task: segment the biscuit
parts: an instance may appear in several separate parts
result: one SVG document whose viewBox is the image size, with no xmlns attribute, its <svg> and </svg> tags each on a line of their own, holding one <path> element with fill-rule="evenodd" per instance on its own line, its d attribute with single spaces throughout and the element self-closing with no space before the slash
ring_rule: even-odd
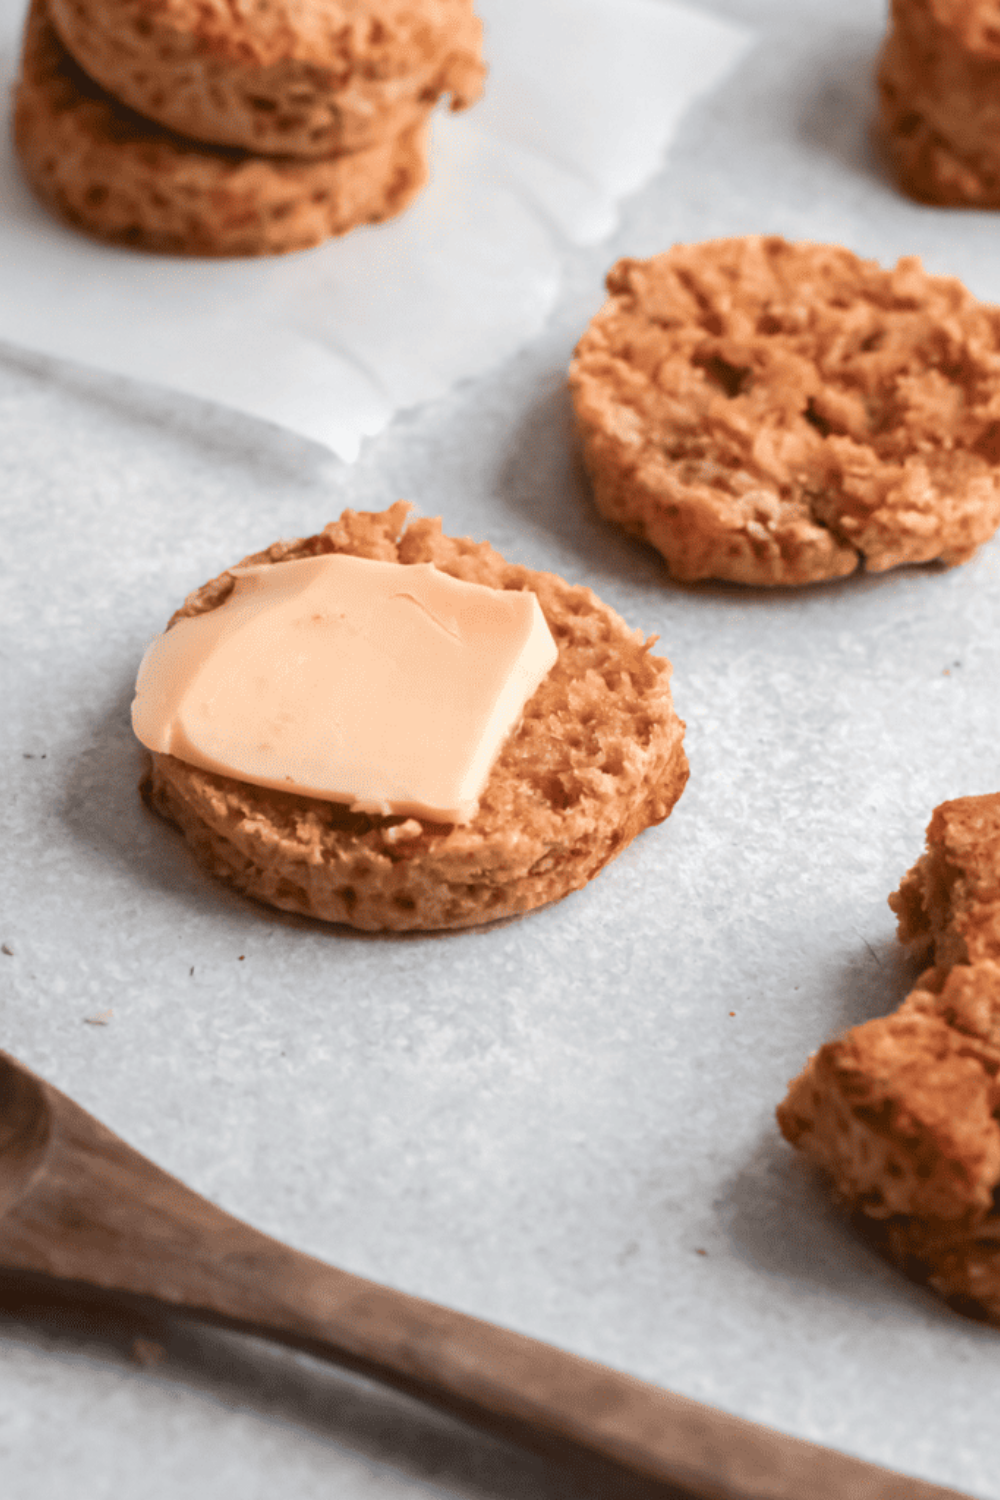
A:
<svg viewBox="0 0 1000 1500">
<path fill-rule="evenodd" d="M 506 917 L 552 902 L 587 883 L 642 830 L 667 818 L 688 777 L 681 722 L 674 711 L 669 684 L 671 666 L 588 589 L 507 562 L 487 544 L 442 536 L 438 520 L 406 520 L 410 506 L 401 501 L 382 514 L 346 512 L 316 536 L 270 547 L 243 562 L 266 563 L 336 551 L 406 564 L 430 561 L 453 577 L 498 588 L 533 589 L 559 648 L 557 662 L 530 701 L 492 770 L 473 821 L 461 826 L 353 813 L 344 805 L 262 788 L 192 767 L 168 755 L 154 753 L 143 790 L 149 805 L 180 828 L 203 868 L 240 891 L 281 909 L 373 931 L 458 928 Z M 189 598 L 179 614 L 193 615 L 219 605 L 233 586 L 226 572 Z"/>
<path fill-rule="evenodd" d="M 926 852 L 889 901 L 898 917 L 900 940 L 934 959 L 896 1013 L 861 1025 L 820 1049 L 793 1084 L 777 1115 L 784 1136 L 818 1163 L 832 1180 L 837 1195 L 881 1252 L 965 1313 L 1000 1321 L 1000 962 L 1000 794 L 949 801 L 936 809 L 928 829 Z"/>
<path fill-rule="evenodd" d="M 918 200 L 937 205 L 1000 208 L 1000 33 L 994 5 L 983 0 L 893 0 L 890 30 L 880 56 L 877 73 L 881 133 L 902 189 Z"/>
<path fill-rule="evenodd" d="M 255 256 L 307 248 L 361 224 L 381 221 L 402 211 L 427 178 L 423 126 L 365 152 L 319 160 L 253 156 L 245 152 L 201 146 L 147 122 L 102 91 L 76 66 L 47 21 L 43 0 L 32 0 L 15 98 L 14 139 L 24 173 L 39 197 L 69 224 L 102 239 L 150 251 L 207 256 Z"/>
<path fill-rule="evenodd" d="M 67 49 L 87 72 L 111 94 L 147 118 L 200 141 L 266 153 L 321 157 L 367 149 L 420 125 L 441 96 L 450 95 L 452 108 L 462 108 L 477 98 L 482 86 L 481 27 L 469 0 L 264 0 L 251 6 L 219 0 L 50 0 L 50 16 Z"/>
<path fill-rule="evenodd" d="M 795 585 L 937 559 L 945 563 L 964 562 L 1000 523 L 1000 310 L 977 302 L 955 279 L 927 275 L 913 256 L 888 271 L 840 247 L 749 237 L 675 247 L 648 260 L 622 259 L 608 275 L 609 298 L 579 341 L 570 369 L 570 384 L 584 456 L 598 508 L 609 519 L 658 548 L 679 581 L 715 578 L 756 585 Z"/>
</svg>

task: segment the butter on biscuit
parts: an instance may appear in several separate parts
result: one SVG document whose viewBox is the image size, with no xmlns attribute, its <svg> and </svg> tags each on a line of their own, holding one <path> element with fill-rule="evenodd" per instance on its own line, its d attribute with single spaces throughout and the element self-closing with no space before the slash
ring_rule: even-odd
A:
<svg viewBox="0 0 1000 1500">
<path fill-rule="evenodd" d="M 352 811 L 469 823 L 497 754 L 559 654 L 536 598 L 530 591 L 498 590 L 453 578 L 430 563 L 406 565 L 334 553 L 233 570 L 234 588 L 218 609 L 180 619 L 148 649 L 139 670 L 132 726 L 146 748 L 261 786 L 347 803 Z"/>
</svg>

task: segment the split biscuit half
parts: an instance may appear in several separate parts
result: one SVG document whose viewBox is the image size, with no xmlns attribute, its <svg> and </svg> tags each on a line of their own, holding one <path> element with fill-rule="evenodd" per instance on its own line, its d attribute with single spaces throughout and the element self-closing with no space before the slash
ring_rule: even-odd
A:
<svg viewBox="0 0 1000 1500">
<path fill-rule="evenodd" d="M 622 259 L 607 276 L 609 298 L 581 337 L 570 367 L 570 386 L 586 465 L 598 508 L 607 518 L 657 547 L 677 580 L 722 579 L 752 585 L 798 585 L 920 562 L 965 562 L 1000 523 L 1000 310 L 977 301 L 956 279 L 928 275 L 913 256 L 888 271 L 837 246 L 752 236 L 675 247 L 648 260 Z"/>
<path fill-rule="evenodd" d="M 1000 1322 L 1000 793 L 950 801 L 936 808 L 927 832 L 927 850 L 889 901 L 899 920 L 899 939 L 934 960 L 895 1014 L 860 1025 L 821 1048 L 791 1085 L 777 1116 L 783 1135 L 821 1167 L 862 1230 L 884 1255 L 966 1314 Z"/>
<path fill-rule="evenodd" d="M 463 826 L 353 813 L 343 804 L 267 789 L 193 767 L 169 755 L 154 753 L 143 790 L 149 806 L 179 827 L 206 871 L 253 898 L 284 910 L 369 930 L 426 930 L 460 928 L 504 918 L 553 902 L 586 884 L 643 830 L 667 818 L 688 778 L 681 723 L 670 693 L 670 664 L 590 591 L 555 576 L 508 563 L 486 543 L 446 537 L 435 519 L 406 520 L 410 507 L 400 501 L 384 513 L 346 513 L 316 536 L 273 546 L 242 561 L 263 564 L 334 552 L 405 564 L 430 563 L 455 578 L 500 589 L 530 589 L 536 594 L 559 651 L 556 664 L 534 694 L 495 763 L 473 820 Z M 225 573 L 189 597 L 179 615 L 194 615 L 218 606 L 233 587 L 232 574 Z"/>
<path fill-rule="evenodd" d="M 323 157 L 379 146 L 422 123 L 439 99 L 449 95 L 453 109 L 463 108 L 479 97 L 484 73 L 481 55 L 482 29 L 470 0 L 50 0 L 52 21 L 70 53 L 109 93 L 151 120 L 197 140 L 270 154 Z"/>
</svg>

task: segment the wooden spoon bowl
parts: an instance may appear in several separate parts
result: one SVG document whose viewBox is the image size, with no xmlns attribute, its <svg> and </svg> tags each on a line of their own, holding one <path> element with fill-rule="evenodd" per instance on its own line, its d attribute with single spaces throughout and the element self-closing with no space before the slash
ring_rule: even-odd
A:
<svg viewBox="0 0 1000 1500">
<path fill-rule="evenodd" d="M 250 1228 L 161 1171 L 64 1095 L 0 1051 L 0 1274 L 72 1287 L 81 1293 L 159 1307 L 300 1348 L 390 1384 L 526 1446 L 584 1462 L 588 1469 L 702 1500 L 968 1500 L 956 1491 L 927 1484 L 728 1415 L 548 1345 L 335 1269 Z"/>
</svg>

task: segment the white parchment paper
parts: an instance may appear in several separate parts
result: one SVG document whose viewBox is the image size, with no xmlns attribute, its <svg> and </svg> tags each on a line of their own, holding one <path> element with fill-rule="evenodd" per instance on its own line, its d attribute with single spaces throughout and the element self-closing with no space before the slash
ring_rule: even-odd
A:
<svg viewBox="0 0 1000 1500">
<path fill-rule="evenodd" d="M 354 460 L 364 436 L 380 431 L 398 409 L 432 398 L 516 351 L 543 326 L 557 299 L 565 244 L 595 243 L 614 230 L 619 203 L 654 174 L 688 105 L 723 77 L 747 44 L 749 34 L 728 22 L 661 0 L 482 0 L 490 74 L 486 97 L 467 115 L 436 120 L 430 185 L 404 217 L 307 252 L 264 261 L 186 261 L 105 247 L 57 224 L 34 200 L 21 178 L 8 139 L 0 151 L 0 337 L 29 348 L 217 401 L 286 426 Z M 15 74 L 22 0 L 0 0 L 0 84 Z"/>
</svg>

